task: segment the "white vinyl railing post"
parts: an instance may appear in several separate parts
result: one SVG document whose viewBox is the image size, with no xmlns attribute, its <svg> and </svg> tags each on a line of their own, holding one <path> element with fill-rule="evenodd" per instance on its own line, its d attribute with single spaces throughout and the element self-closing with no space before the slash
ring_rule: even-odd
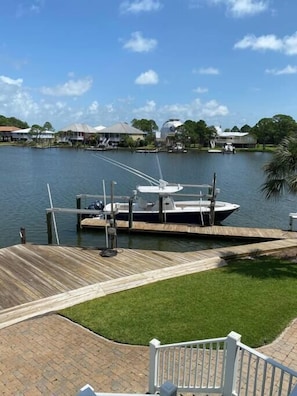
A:
<svg viewBox="0 0 297 396">
<path fill-rule="evenodd" d="M 237 345 L 241 339 L 241 335 L 233 331 L 231 331 L 227 337 L 226 346 L 227 351 L 225 371 L 225 375 L 223 389 L 223 396 L 236 396 L 235 389 L 236 376 L 237 366 Z"/>
<path fill-rule="evenodd" d="M 149 388 L 148 393 L 150 394 L 154 394 L 155 392 L 155 388 L 157 377 L 157 360 L 158 356 L 157 347 L 160 346 L 160 342 L 156 339 L 152 339 L 150 342 L 149 347 L 149 355 L 150 353 L 149 360 Z"/>
</svg>

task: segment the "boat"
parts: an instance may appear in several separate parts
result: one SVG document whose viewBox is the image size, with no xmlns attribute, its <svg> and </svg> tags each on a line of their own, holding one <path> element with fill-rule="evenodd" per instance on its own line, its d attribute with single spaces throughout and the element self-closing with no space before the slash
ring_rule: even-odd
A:
<svg viewBox="0 0 297 396">
<path fill-rule="evenodd" d="M 234 212 L 238 210 L 240 205 L 216 200 L 220 190 L 215 187 L 216 179 L 214 174 L 213 184 L 193 185 L 174 183 L 170 183 L 162 179 L 158 180 L 135 169 L 108 158 L 102 157 L 103 160 L 120 167 L 142 178 L 147 180 L 148 184 L 137 186 L 129 200 L 125 202 L 111 202 L 105 205 L 103 209 L 100 213 L 100 216 L 118 220 L 160 223 L 178 223 L 204 225 L 208 225 L 219 224 Z M 183 197 L 192 197 L 192 200 L 179 200 Z M 181 190 L 190 189 L 190 193 L 181 193 Z M 198 193 L 193 193 L 194 189 L 198 189 Z"/>
<path fill-rule="evenodd" d="M 179 142 L 177 143 L 172 146 L 168 148 L 168 153 L 187 153 L 187 151 L 182 143 Z"/>
<path fill-rule="evenodd" d="M 232 143 L 233 142 L 226 142 L 223 147 L 223 153 L 226 154 L 235 154 L 236 150 Z"/>
<path fill-rule="evenodd" d="M 136 152 L 139 153 L 158 153 L 159 151 L 159 149 L 155 148 L 157 149 L 137 149 Z"/>
<path fill-rule="evenodd" d="M 210 149 L 209 148 L 208 153 L 222 153 L 222 150 L 220 149 Z"/>
</svg>

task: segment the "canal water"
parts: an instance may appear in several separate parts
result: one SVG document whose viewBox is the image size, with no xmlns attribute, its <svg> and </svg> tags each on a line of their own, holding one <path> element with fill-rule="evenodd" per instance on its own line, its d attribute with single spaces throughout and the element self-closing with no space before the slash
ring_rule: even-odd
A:
<svg viewBox="0 0 297 396">
<path fill-rule="evenodd" d="M 271 158 L 271 153 L 259 153 L 239 152 L 234 155 L 211 154 L 204 152 L 189 152 L 185 154 L 151 153 L 134 153 L 127 151 L 113 151 L 99 152 L 70 149 L 40 149 L 4 146 L 0 150 L 0 248 L 20 243 L 20 228 L 25 227 L 27 242 L 42 244 L 47 244 L 46 209 L 50 207 L 50 203 L 47 185 L 49 185 L 54 207 L 76 208 L 76 194 L 103 194 L 103 180 L 106 188 L 106 193 L 110 195 L 111 183 L 115 181 L 113 194 L 130 196 L 137 185 L 145 183 L 139 177 L 105 162 L 102 158 L 107 157 L 126 164 L 158 179 L 161 177 L 167 181 L 188 184 L 211 184 L 215 172 L 218 186 L 221 191 L 217 199 L 239 204 L 241 209 L 225 220 L 223 225 L 234 226 L 289 229 L 289 213 L 297 211 L 297 197 L 287 195 L 278 200 L 266 200 L 260 189 L 265 177 L 263 167 Z M 204 239 L 145 235 L 130 235 L 120 233 L 118 237 L 118 247 L 182 251 L 224 246 L 225 241 Z M 60 243 L 78 246 L 105 247 L 106 239 L 104 232 L 85 231 L 80 233 L 76 232 L 76 215 L 58 213 L 56 217 L 57 227 Z M 84 200 L 81 206 L 86 207 L 91 201 Z"/>
</svg>

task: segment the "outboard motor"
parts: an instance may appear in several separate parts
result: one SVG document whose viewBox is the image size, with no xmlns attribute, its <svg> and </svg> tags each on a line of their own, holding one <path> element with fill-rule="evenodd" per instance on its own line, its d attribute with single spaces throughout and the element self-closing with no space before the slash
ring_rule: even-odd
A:
<svg viewBox="0 0 297 396">
<path fill-rule="evenodd" d="M 101 210 L 103 210 L 104 206 L 103 202 L 98 200 L 97 200 L 93 202 L 88 206 L 88 209 Z"/>
<path fill-rule="evenodd" d="M 102 211 L 104 209 L 104 205 L 102 201 L 97 200 L 93 202 L 88 206 L 87 210 L 88 209 Z M 93 217 L 95 215 L 89 215 L 89 217 Z"/>
<path fill-rule="evenodd" d="M 96 200 L 94 203 L 94 209 L 98 210 L 102 210 L 104 209 L 104 205 L 102 201 Z"/>
</svg>

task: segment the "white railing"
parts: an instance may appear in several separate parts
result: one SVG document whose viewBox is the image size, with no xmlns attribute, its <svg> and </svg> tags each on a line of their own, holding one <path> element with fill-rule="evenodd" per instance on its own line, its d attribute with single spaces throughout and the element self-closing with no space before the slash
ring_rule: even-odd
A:
<svg viewBox="0 0 297 396">
<path fill-rule="evenodd" d="M 256 396 L 292 396 L 297 382 L 297 372 L 286 367 L 240 342 L 241 336 L 233 331 L 227 337 L 214 339 L 174 344 L 161 345 L 159 341 L 155 339 L 150 342 L 150 361 L 149 384 L 149 393 L 153 394 L 159 391 L 162 384 L 168 381 L 176 385 L 179 392 L 204 393 L 213 393 L 225 396 Z"/>
</svg>

